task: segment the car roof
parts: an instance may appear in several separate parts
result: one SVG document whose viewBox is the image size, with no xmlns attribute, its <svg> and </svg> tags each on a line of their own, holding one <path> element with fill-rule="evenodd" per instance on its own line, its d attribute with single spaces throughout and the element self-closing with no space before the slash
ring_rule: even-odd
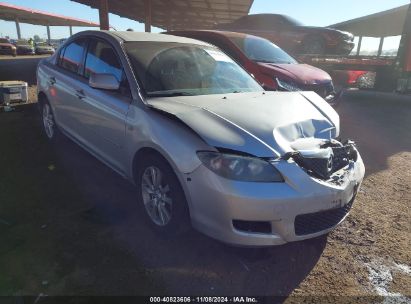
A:
<svg viewBox="0 0 411 304">
<path fill-rule="evenodd" d="M 136 32 L 130 31 L 88 31 L 91 32 L 104 32 L 110 35 L 121 39 L 126 42 L 130 42 L 134 41 L 137 42 L 141 41 L 150 42 L 170 42 L 201 45 L 210 46 L 210 44 L 197 40 L 178 36 L 168 35 L 164 35 L 157 33 Z"/>
<path fill-rule="evenodd" d="M 238 38 L 253 37 L 261 39 L 265 39 L 264 38 L 253 35 L 243 33 L 226 31 L 214 30 L 177 30 L 175 31 L 164 32 L 166 33 L 164 34 L 173 35 L 174 32 L 176 35 L 185 33 L 188 34 L 194 34 L 201 33 L 214 35 L 218 35 L 230 38 Z"/>
</svg>

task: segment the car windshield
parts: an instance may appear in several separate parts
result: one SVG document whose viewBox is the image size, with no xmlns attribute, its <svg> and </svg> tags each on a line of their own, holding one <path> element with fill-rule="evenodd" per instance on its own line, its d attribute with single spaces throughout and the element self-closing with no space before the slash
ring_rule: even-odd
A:
<svg viewBox="0 0 411 304">
<path fill-rule="evenodd" d="M 148 96 L 189 96 L 247 92 L 256 92 L 263 91 L 262 87 L 246 72 L 229 57 L 215 47 L 169 42 L 129 42 L 125 44 L 127 53 L 129 57 L 134 70 Z"/>
<path fill-rule="evenodd" d="M 255 37 L 249 36 L 243 37 L 228 37 L 249 59 L 257 62 L 261 62 L 281 64 L 296 64 L 297 62 L 294 58 L 289 55 L 279 47 L 267 40 Z"/>
<path fill-rule="evenodd" d="M 0 38 L 0 43 L 9 43 L 9 40 L 8 39 Z"/>
</svg>

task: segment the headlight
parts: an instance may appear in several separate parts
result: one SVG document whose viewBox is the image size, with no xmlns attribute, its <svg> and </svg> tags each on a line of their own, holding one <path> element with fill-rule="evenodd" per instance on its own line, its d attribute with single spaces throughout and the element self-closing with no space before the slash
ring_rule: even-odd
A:
<svg viewBox="0 0 411 304">
<path fill-rule="evenodd" d="M 279 87 L 287 91 L 300 91 L 301 89 L 296 85 L 292 83 L 276 78 L 276 81 Z"/>
<path fill-rule="evenodd" d="M 231 180 L 254 182 L 283 182 L 284 180 L 279 171 L 270 163 L 260 158 L 243 156 L 213 152 L 199 151 L 197 154 L 199 158 L 206 167 L 218 175 Z"/>
</svg>

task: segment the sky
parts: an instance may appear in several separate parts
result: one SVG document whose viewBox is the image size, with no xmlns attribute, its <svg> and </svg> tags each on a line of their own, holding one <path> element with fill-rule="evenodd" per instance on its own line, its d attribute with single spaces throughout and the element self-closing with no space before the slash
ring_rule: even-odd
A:
<svg viewBox="0 0 411 304">
<path fill-rule="evenodd" d="M 288 15 L 298 20 L 307 25 L 318 26 L 325 26 L 347 20 L 378 12 L 410 3 L 410 0 L 290 0 L 286 1 L 268 0 L 255 0 L 250 12 L 251 14 L 260 13 L 278 13 Z M 3 2 L 16 5 L 83 19 L 98 22 L 98 11 L 87 6 L 68 0 L 0 0 Z M 135 31 L 144 31 L 144 25 L 135 21 L 110 14 L 110 23 L 116 30 L 125 30 L 132 27 Z M 22 34 L 23 38 L 27 38 L 32 37 L 36 34 L 43 38 L 47 38 L 47 32 L 45 26 L 37 26 L 26 24 L 20 24 Z M 17 35 L 15 23 L 0 20 L 0 37 L 8 36 L 15 39 Z M 51 37 L 56 39 L 65 38 L 69 35 L 69 31 L 68 27 L 50 27 L 51 31 Z M 75 27 L 73 29 L 73 33 L 87 29 Z M 153 28 L 153 32 L 161 31 L 161 29 Z"/>
</svg>

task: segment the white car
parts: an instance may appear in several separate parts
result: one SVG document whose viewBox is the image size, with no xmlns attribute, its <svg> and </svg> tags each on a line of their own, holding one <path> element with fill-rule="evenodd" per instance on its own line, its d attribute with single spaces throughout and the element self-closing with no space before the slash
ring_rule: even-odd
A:
<svg viewBox="0 0 411 304">
<path fill-rule="evenodd" d="M 37 55 L 50 54 L 54 54 L 55 50 L 53 46 L 47 43 L 43 42 L 44 43 L 36 43 L 35 48 L 35 52 Z"/>
<path fill-rule="evenodd" d="M 139 192 L 136 200 L 151 227 L 163 234 L 175 235 L 190 224 L 203 233 L 224 242 L 247 246 L 262 246 L 277 245 L 319 236 L 332 230 L 347 216 L 363 178 L 365 169 L 361 158 L 353 142 L 347 141 L 342 143 L 336 140 L 340 131 L 338 115 L 328 103 L 313 92 L 266 92 L 253 78 L 222 51 L 206 43 L 176 36 L 130 32 L 85 31 L 71 36 L 55 55 L 41 61 L 37 72 L 39 101 L 45 133 L 50 140 L 55 140 L 61 131 L 134 184 Z"/>
</svg>

